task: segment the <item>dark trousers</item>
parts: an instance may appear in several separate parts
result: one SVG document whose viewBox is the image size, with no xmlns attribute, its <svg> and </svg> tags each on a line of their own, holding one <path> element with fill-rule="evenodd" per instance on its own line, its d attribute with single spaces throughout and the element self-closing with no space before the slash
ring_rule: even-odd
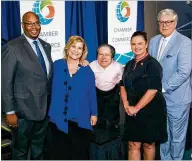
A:
<svg viewBox="0 0 192 161">
<path fill-rule="evenodd" d="M 18 128 L 12 130 L 12 159 L 15 160 L 27 160 L 27 158 L 29 150 L 30 148 L 30 160 L 38 160 L 42 159 L 43 150 L 44 146 L 45 137 L 47 132 L 48 124 L 48 118 L 43 119 L 45 120 L 39 121 L 35 121 L 22 119 L 18 119 Z"/>
<path fill-rule="evenodd" d="M 92 132 L 89 130 L 78 127 L 77 123 L 69 121 L 68 125 L 69 129 L 68 130 L 68 134 L 65 133 L 57 129 L 56 125 L 54 123 L 50 123 L 49 128 L 48 136 L 47 137 L 45 150 L 44 157 L 43 159 L 48 160 L 88 160 L 89 158 L 89 151 L 90 139 Z"/>
</svg>

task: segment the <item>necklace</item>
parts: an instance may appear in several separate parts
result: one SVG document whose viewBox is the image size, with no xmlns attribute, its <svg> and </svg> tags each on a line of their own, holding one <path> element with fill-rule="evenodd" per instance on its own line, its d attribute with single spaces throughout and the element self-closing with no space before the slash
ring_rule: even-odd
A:
<svg viewBox="0 0 192 161">
<path fill-rule="evenodd" d="M 148 56 L 148 53 L 145 53 L 144 56 L 140 57 L 142 58 L 136 59 L 135 57 L 135 64 L 133 68 L 134 71 L 136 67 L 138 62 L 143 59 L 147 56 Z"/>
<path fill-rule="evenodd" d="M 136 63 L 145 58 L 148 54 L 149 53 L 145 53 L 142 57 L 137 59 L 136 57 L 135 59 Z"/>
</svg>

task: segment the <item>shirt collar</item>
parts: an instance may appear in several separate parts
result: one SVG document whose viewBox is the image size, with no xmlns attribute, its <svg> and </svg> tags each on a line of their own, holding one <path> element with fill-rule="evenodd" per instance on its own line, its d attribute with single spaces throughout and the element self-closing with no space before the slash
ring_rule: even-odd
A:
<svg viewBox="0 0 192 161">
<path fill-rule="evenodd" d="M 147 56 L 137 62 L 137 64 L 141 64 L 140 65 L 142 64 L 143 66 L 143 62 L 146 60 L 150 59 L 151 58 L 149 54 Z M 133 59 L 134 61 L 132 62 L 136 63 L 135 59 Z"/>
<path fill-rule="evenodd" d="M 27 40 L 30 44 L 34 44 L 33 41 L 37 41 L 39 45 L 39 43 L 40 43 L 38 38 L 34 40 L 28 37 L 24 34 L 23 34 Z"/>
</svg>

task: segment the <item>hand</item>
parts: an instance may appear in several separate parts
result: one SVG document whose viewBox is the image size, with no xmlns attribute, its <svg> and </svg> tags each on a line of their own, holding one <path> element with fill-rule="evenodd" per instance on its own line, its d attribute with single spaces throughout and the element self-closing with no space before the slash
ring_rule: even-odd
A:
<svg viewBox="0 0 192 161">
<path fill-rule="evenodd" d="M 128 115 L 133 116 L 133 115 L 136 116 L 136 114 L 139 110 L 140 109 L 136 109 L 134 106 L 130 106 L 128 109 Z"/>
<path fill-rule="evenodd" d="M 128 110 L 130 106 L 129 105 L 125 105 L 127 106 L 124 106 L 125 111 L 128 115 L 129 111 Z"/>
<path fill-rule="evenodd" d="M 84 62 L 79 63 L 83 66 L 88 66 L 89 65 L 89 61 L 85 60 L 82 61 Z"/>
<path fill-rule="evenodd" d="M 6 122 L 9 127 L 13 127 L 14 128 L 18 127 L 18 119 L 16 114 L 7 114 L 5 120 L 6 118 Z"/>
<path fill-rule="evenodd" d="M 92 126 L 95 126 L 97 122 L 97 116 L 91 116 L 90 121 Z"/>
</svg>

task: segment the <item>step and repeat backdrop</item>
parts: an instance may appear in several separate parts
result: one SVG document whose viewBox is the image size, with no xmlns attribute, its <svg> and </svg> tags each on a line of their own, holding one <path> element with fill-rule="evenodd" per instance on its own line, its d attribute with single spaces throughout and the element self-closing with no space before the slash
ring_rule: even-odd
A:
<svg viewBox="0 0 192 161">
<path fill-rule="evenodd" d="M 130 60 L 134 58 L 134 54 L 131 52 L 130 43 L 130 39 L 132 34 L 136 31 L 137 25 L 137 1 L 108 1 L 108 43 L 112 45 L 116 48 L 116 51 L 115 60 L 120 63 L 124 65 Z"/>
<path fill-rule="evenodd" d="M 108 43 L 112 45 L 116 48 L 115 60 L 119 62 L 124 65 L 130 60 L 135 57 L 131 51 L 130 46 L 130 38 L 132 34 L 136 31 L 137 23 L 137 1 L 108 1 Z M 63 57 L 63 49 L 65 45 L 65 1 L 56 1 L 46 0 L 42 1 L 36 0 L 38 1 L 20 1 L 20 10 L 21 18 L 24 13 L 28 11 L 33 11 L 39 16 L 42 28 L 40 34 L 40 38 L 50 43 L 52 47 L 52 57 L 53 61 L 54 61 Z"/>
<path fill-rule="evenodd" d="M 53 61 L 54 61 L 63 57 L 63 51 L 65 44 L 65 2 L 63 1 L 55 1 L 47 0 L 41 1 L 37 0 L 39 1 L 20 1 L 20 9 L 21 19 L 22 19 L 23 14 L 28 11 L 32 11 L 36 13 L 39 16 L 41 24 L 41 29 L 40 38 L 41 38 L 51 44 L 52 48 L 52 57 Z"/>
</svg>

